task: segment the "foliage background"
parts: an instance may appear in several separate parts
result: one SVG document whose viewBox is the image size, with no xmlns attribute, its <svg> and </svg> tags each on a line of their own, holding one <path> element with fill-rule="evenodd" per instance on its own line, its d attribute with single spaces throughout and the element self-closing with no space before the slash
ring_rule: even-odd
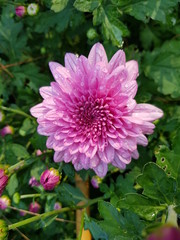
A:
<svg viewBox="0 0 180 240">
<path fill-rule="evenodd" d="M 91 207 L 91 218 L 85 215 L 85 227 L 90 229 L 94 239 L 143 239 L 156 227 L 165 223 L 169 206 L 173 205 L 178 215 L 180 213 L 180 147 L 180 105 L 180 25 L 178 0 L 86 0 L 40 0 L 35 2 L 39 5 L 39 11 L 36 16 L 25 16 L 21 19 L 15 15 L 15 7 L 21 5 L 27 6 L 31 1 L 16 0 L 14 1 L 0 1 L 0 107 L 5 117 L 0 124 L 1 129 L 7 124 L 13 126 L 15 133 L 0 139 L 0 167 L 8 167 L 24 160 L 23 166 L 12 174 L 5 192 L 11 198 L 12 206 L 28 210 L 29 203 L 33 200 L 37 200 L 41 205 L 41 213 L 52 210 L 55 202 L 60 201 L 63 206 L 74 206 L 83 198 L 82 193 L 75 187 L 74 180 L 75 173 L 71 164 L 56 165 L 52 159 L 53 153 L 50 149 L 40 156 L 35 156 L 36 149 L 46 150 L 45 137 L 39 136 L 36 132 L 37 125 L 35 120 L 29 116 L 29 110 L 33 106 L 41 101 L 38 91 L 39 87 L 48 85 L 53 79 L 48 67 L 48 61 L 56 61 L 64 64 L 64 53 L 70 52 L 87 55 L 92 45 L 98 41 L 103 43 L 109 59 L 121 47 L 126 53 L 127 60 L 134 59 L 138 61 L 140 74 L 138 78 L 138 93 L 136 97 L 137 102 L 147 102 L 155 105 L 164 110 L 164 118 L 156 122 L 156 128 L 154 134 L 148 137 L 149 143 L 147 148 L 139 147 L 140 157 L 137 161 L 133 160 L 124 172 L 110 167 L 108 175 L 103 180 L 98 191 L 90 187 L 90 198 L 100 197 L 105 198 Z M 52 217 L 22 227 L 21 231 L 32 239 L 75 239 L 75 224 L 71 222 L 56 222 Z M 39 181 L 42 171 L 52 166 L 62 171 L 62 182 L 54 191 L 47 195 L 41 187 L 31 188 L 28 184 L 30 177 L 35 176 Z M 0 218 L 5 217 L 12 223 L 28 218 L 29 214 L 23 217 L 17 212 L 10 209 L 0 212 Z M 58 215 L 58 218 L 75 221 L 74 211 Z M 83 179 L 91 178 L 94 173 L 90 171 L 81 171 L 80 173 Z M 22 239 L 17 231 L 10 231 L 9 239 Z M 22 198 L 26 194 L 36 194 L 40 196 L 36 198 Z M 22 115 L 24 111 L 27 115 Z"/>
</svg>

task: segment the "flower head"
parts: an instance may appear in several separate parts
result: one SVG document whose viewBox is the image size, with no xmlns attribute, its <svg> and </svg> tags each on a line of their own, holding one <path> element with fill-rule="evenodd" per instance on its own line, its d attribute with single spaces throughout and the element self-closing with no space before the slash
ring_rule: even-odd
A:
<svg viewBox="0 0 180 240">
<path fill-rule="evenodd" d="M 37 187 L 41 185 L 40 184 L 36 179 L 35 177 L 31 177 L 29 181 L 29 185 L 32 187 L 37 186 Z"/>
<path fill-rule="evenodd" d="M 35 201 L 35 202 L 30 203 L 29 208 L 30 213 L 31 212 L 38 213 L 40 210 L 41 206 Z"/>
<path fill-rule="evenodd" d="M 0 208 L 1 210 L 5 210 L 9 205 L 10 207 L 11 202 L 8 196 L 4 195 L 0 197 Z"/>
<path fill-rule="evenodd" d="M 45 190 L 49 190 L 49 191 L 54 189 L 56 185 L 57 186 L 58 185 L 60 181 L 60 177 L 59 173 L 56 169 L 52 168 L 49 169 L 44 171 L 41 176 L 40 181 L 40 182 L 44 188 Z"/>
<path fill-rule="evenodd" d="M 14 130 L 12 126 L 6 125 L 8 126 L 6 126 L 0 130 L 0 135 L 3 137 L 8 134 L 13 134 L 14 132 Z"/>
<path fill-rule="evenodd" d="M 163 112 L 158 108 L 149 104 L 137 104 L 134 98 L 136 94 L 137 90 L 138 63 L 133 60 L 126 62 L 125 53 L 121 50 L 117 51 L 109 63 L 104 48 L 100 43 L 96 43 L 92 48 L 87 59 L 84 55 L 79 57 L 68 52 L 65 56 L 65 67 L 55 62 L 50 62 L 50 68 L 55 80 L 50 87 L 44 87 L 40 88 L 40 94 L 44 98 L 43 102 L 31 108 L 31 114 L 36 117 L 39 124 L 38 129 L 39 134 L 48 136 L 46 146 L 55 150 L 54 159 L 55 162 L 72 162 L 76 170 L 87 169 L 93 169 L 99 177 L 105 176 L 107 172 L 109 163 L 123 170 L 131 161 L 131 158 L 137 159 L 139 156 L 137 149 L 137 144 L 145 146 L 149 143 L 144 134 L 151 134 L 155 126 L 152 122 L 157 119 L 163 116 Z"/>
<path fill-rule="evenodd" d="M 33 16 L 37 14 L 39 10 L 39 8 L 38 4 L 32 3 L 28 5 L 27 10 L 28 15 Z"/>
<path fill-rule="evenodd" d="M 19 6 L 15 8 L 15 12 L 18 17 L 23 17 L 26 13 L 26 8 L 23 6 Z"/>
<path fill-rule="evenodd" d="M 0 169 L 0 197 L 2 193 L 7 184 L 8 180 L 8 177 L 5 173 L 3 169 Z"/>
</svg>

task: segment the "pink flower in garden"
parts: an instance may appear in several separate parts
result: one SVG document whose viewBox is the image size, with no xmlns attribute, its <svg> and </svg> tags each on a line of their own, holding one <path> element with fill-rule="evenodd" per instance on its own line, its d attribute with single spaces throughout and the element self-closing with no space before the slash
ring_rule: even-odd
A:
<svg viewBox="0 0 180 240">
<path fill-rule="evenodd" d="M 6 186 L 8 181 L 8 177 L 5 173 L 3 169 L 0 169 L 0 196 L 1 196 L 3 191 Z"/>
<path fill-rule="evenodd" d="M 18 17 L 23 17 L 24 16 L 26 12 L 26 8 L 23 6 L 19 6 L 15 8 L 15 12 Z"/>
<path fill-rule="evenodd" d="M 6 126 L 0 130 L 0 135 L 3 137 L 8 134 L 13 134 L 14 132 L 14 130 L 12 126 L 6 125 L 8 126 Z"/>
<path fill-rule="evenodd" d="M 41 185 L 40 184 L 36 179 L 35 177 L 31 177 L 29 181 L 29 185 L 32 187 L 37 186 L 37 187 Z"/>
<path fill-rule="evenodd" d="M 54 189 L 56 185 L 57 186 L 60 182 L 60 176 L 58 170 L 54 169 L 55 168 L 51 168 L 49 169 L 44 171 L 41 176 L 40 181 L 41 185 L 43 186 L 45 190 L 49 190 L 49 191 Z"/>
<path fill-rule="evenodd" d="M 10 207 L 11 202 L 9 198 L 10 197 L 3 195 L 5 196 L 0 197 L 0 208 L 1 210 L 5 210 L 9 205 Z"/>
<path fill-rule="evenodd" d="M 38 129 L 38 133 L 42 135 L 48 136 L 46 146 L 55 150 L 54 159 L 55 162 L 72 162 L 76 170 L 87 169 L 93 169 L 99 177 L 105 176 L 107 172 L 109 163 L 123 170 L 131 161 L 131 158 L 137 159 L 139 156 L 137 149 L 137 144 L 146 146 L 148 141 L 144 134 L 151 134 L 156 126 L 151 122 L 163 116 L 163 112 L 158 108 L 149 104 L 137 104 L 134 98 L 137 91 L 138 63 L 133 60 L 126 62 L 125 53 L 121 50 L 117 51 L 109 62 L 103 47 L 99 42 L 92 47 L 88 57 L 82 56 L 78 57 L 68 52 L 65 56 L 65 67 L 55 62 L 50 62 L 49 65 L 55 80 L 50 87 L 44 87 L 40 88 L 40 94 L 44 98 L 43 102 L 31 108 L 31 114 L 36 117 L 39 124 Z"/>
<path fill-rule="evenodd" d="M 35 201 L 35 202 L 30 203 L 29 207 L 29 211 L 34 213 L 38 213 L 40 210 L 41 206 Z"/>
</svg>

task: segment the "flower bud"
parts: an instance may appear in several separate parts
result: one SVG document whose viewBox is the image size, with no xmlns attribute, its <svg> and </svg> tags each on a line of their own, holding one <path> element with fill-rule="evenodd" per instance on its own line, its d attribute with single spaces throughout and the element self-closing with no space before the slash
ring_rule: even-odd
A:
<svg viewBox="0 0 180 240">
<path fill-rule="evenodd" d="M 23 17 L 26 13 L 26 8 L 23 6 L 19 6 L 15 8 L 15 12 L 18 17 Z"/>
<path fill-rule="evenodd" d="M 0 198 L 0 208 L 1 210 L 5 210 L 9 205 L 10 207 L 11 202 L 8 196 L 4 195 L 1 197 Z"/>
<path fill-rule="evenodd" d="M 0 239 L 4 240 L 8 239 L 8 227 L 5 221 L 0 219 Z"/>
<path fill-rule="evenodd" d="M 36 179 L 35 177 L 31 177 L 29 181 L 29 185 L 32 187 L 37 186 L 37 187 L 41 185 L 40 184 Z"/>
<path fill-rule="evenodd" d="M 44 171 L 41 176 L 40 181 L 41 185 L 43 186 L 45 190 L 49 190 L 49 191 L 54 189 L 56 185 L 57 186 L 60 182 L 60 176 L 58 170 L 54 169 L 55 168 L 51 168 L 49 169 Z"/>
<path fill-rule="evenodd" d="M 12 126 L 6 125 L 8 126 L 6 126 L 0 130 L 0 135 L 3 137 L 8 134 L 13 134 L 14 132 L 14 130 Z"/>
<path fill-rule="evenodd" d="M 5 174 L 4 170 L 2 169 L 0 169 L 0 196 L 1 196 L 3 191 L 7 184 L 8 180 L 8 176 L 6 175 Z"/>
<path fill-rule="evenodd" d="M 31 202 L 33 203 L 30 203 L 29 207 L 29 211 L 34 213 L 38 213 L 40 210 L 41 206 L 36 202 Z"/>
<path fill-rule="evenodd" d="M 27 10 L 28 15 L 33 16 L 37 14 L 39 10 L 39 8 L 38 4 L 32 3 L 28 5 Z"/>
<path fill-rule="evenodd" d="M 180 239 L 180 229 L 177 228 L 169 225 L 166 225 L 160 228 L 154 233 L 153 233 L 146 239 L 149 240 L 176 240 Z"/>
<path fill-rule="evenodd" d="M 91 183 L 94 188 L 99 188 L 99 184 L 103 181 L 102 180 L 101 178 L 97 176 L 93 176 L 91 180 Z"/>
<path fill-rule="evenodd" d="M 58 210 L 62 208 L 62 207 L 61 203 L 57 202 L 54 204 L 54 210 Z"/>
<path fill-rule="evenodd" d="M 13 196 L 13 201 L 15 204 L 19 204 L 20 200 L 20 194 L 17 192 L 15 192 Z"/>
</svg>

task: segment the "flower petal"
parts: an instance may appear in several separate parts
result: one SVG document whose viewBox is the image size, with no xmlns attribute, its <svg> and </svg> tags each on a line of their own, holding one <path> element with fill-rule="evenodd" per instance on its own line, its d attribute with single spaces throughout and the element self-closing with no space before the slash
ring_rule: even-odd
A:
<svg viewBox="0 0 180 240">
<path fill-rule="evenodd" d="M 89 56 L 88 54 L 88 59 L 91 65 L 95 66 L 98 62 L 105 62 L 103 63 L 108 64 L 108 61 L 106 53 L 102 44 L 98 43 L 94 44 L 90 51 Z"/>
<path fill-rule="evenodd" d="M 106 163 L 100 162 L 98 166 L 95 168 L 93 168 L 93 169 L 98 176 L 100 177 L 104 177 L 106 175 L 108 168 Z"/>
<path fill-rule="evenodd" d="M 132 116 L 133 117 L 138 118 L 144 121 L 153 121 L 157 119 L 162 117 L 163 115 L 163 111 L 160 109 L 150 104 L 137 104 L 133 111 Z"/>
<path fill-rule="evenodd" d="M 122 65 L 126 65 L 125 64 L 126 59 L 125 54 L 123 50 L 118 50 L 113 56 L 110 61 L 108 65 L 109 67 L 109 72 L 110 74 L 113 70 Z"/>
<path fill-rule="evenodd" d="M 74 72 L 76 71 L 76 67 L 78 58 L 75 54 L 70 53 L 66 53 L 65 56 L 65 67 L 70 70 Z"/>
</svg>

